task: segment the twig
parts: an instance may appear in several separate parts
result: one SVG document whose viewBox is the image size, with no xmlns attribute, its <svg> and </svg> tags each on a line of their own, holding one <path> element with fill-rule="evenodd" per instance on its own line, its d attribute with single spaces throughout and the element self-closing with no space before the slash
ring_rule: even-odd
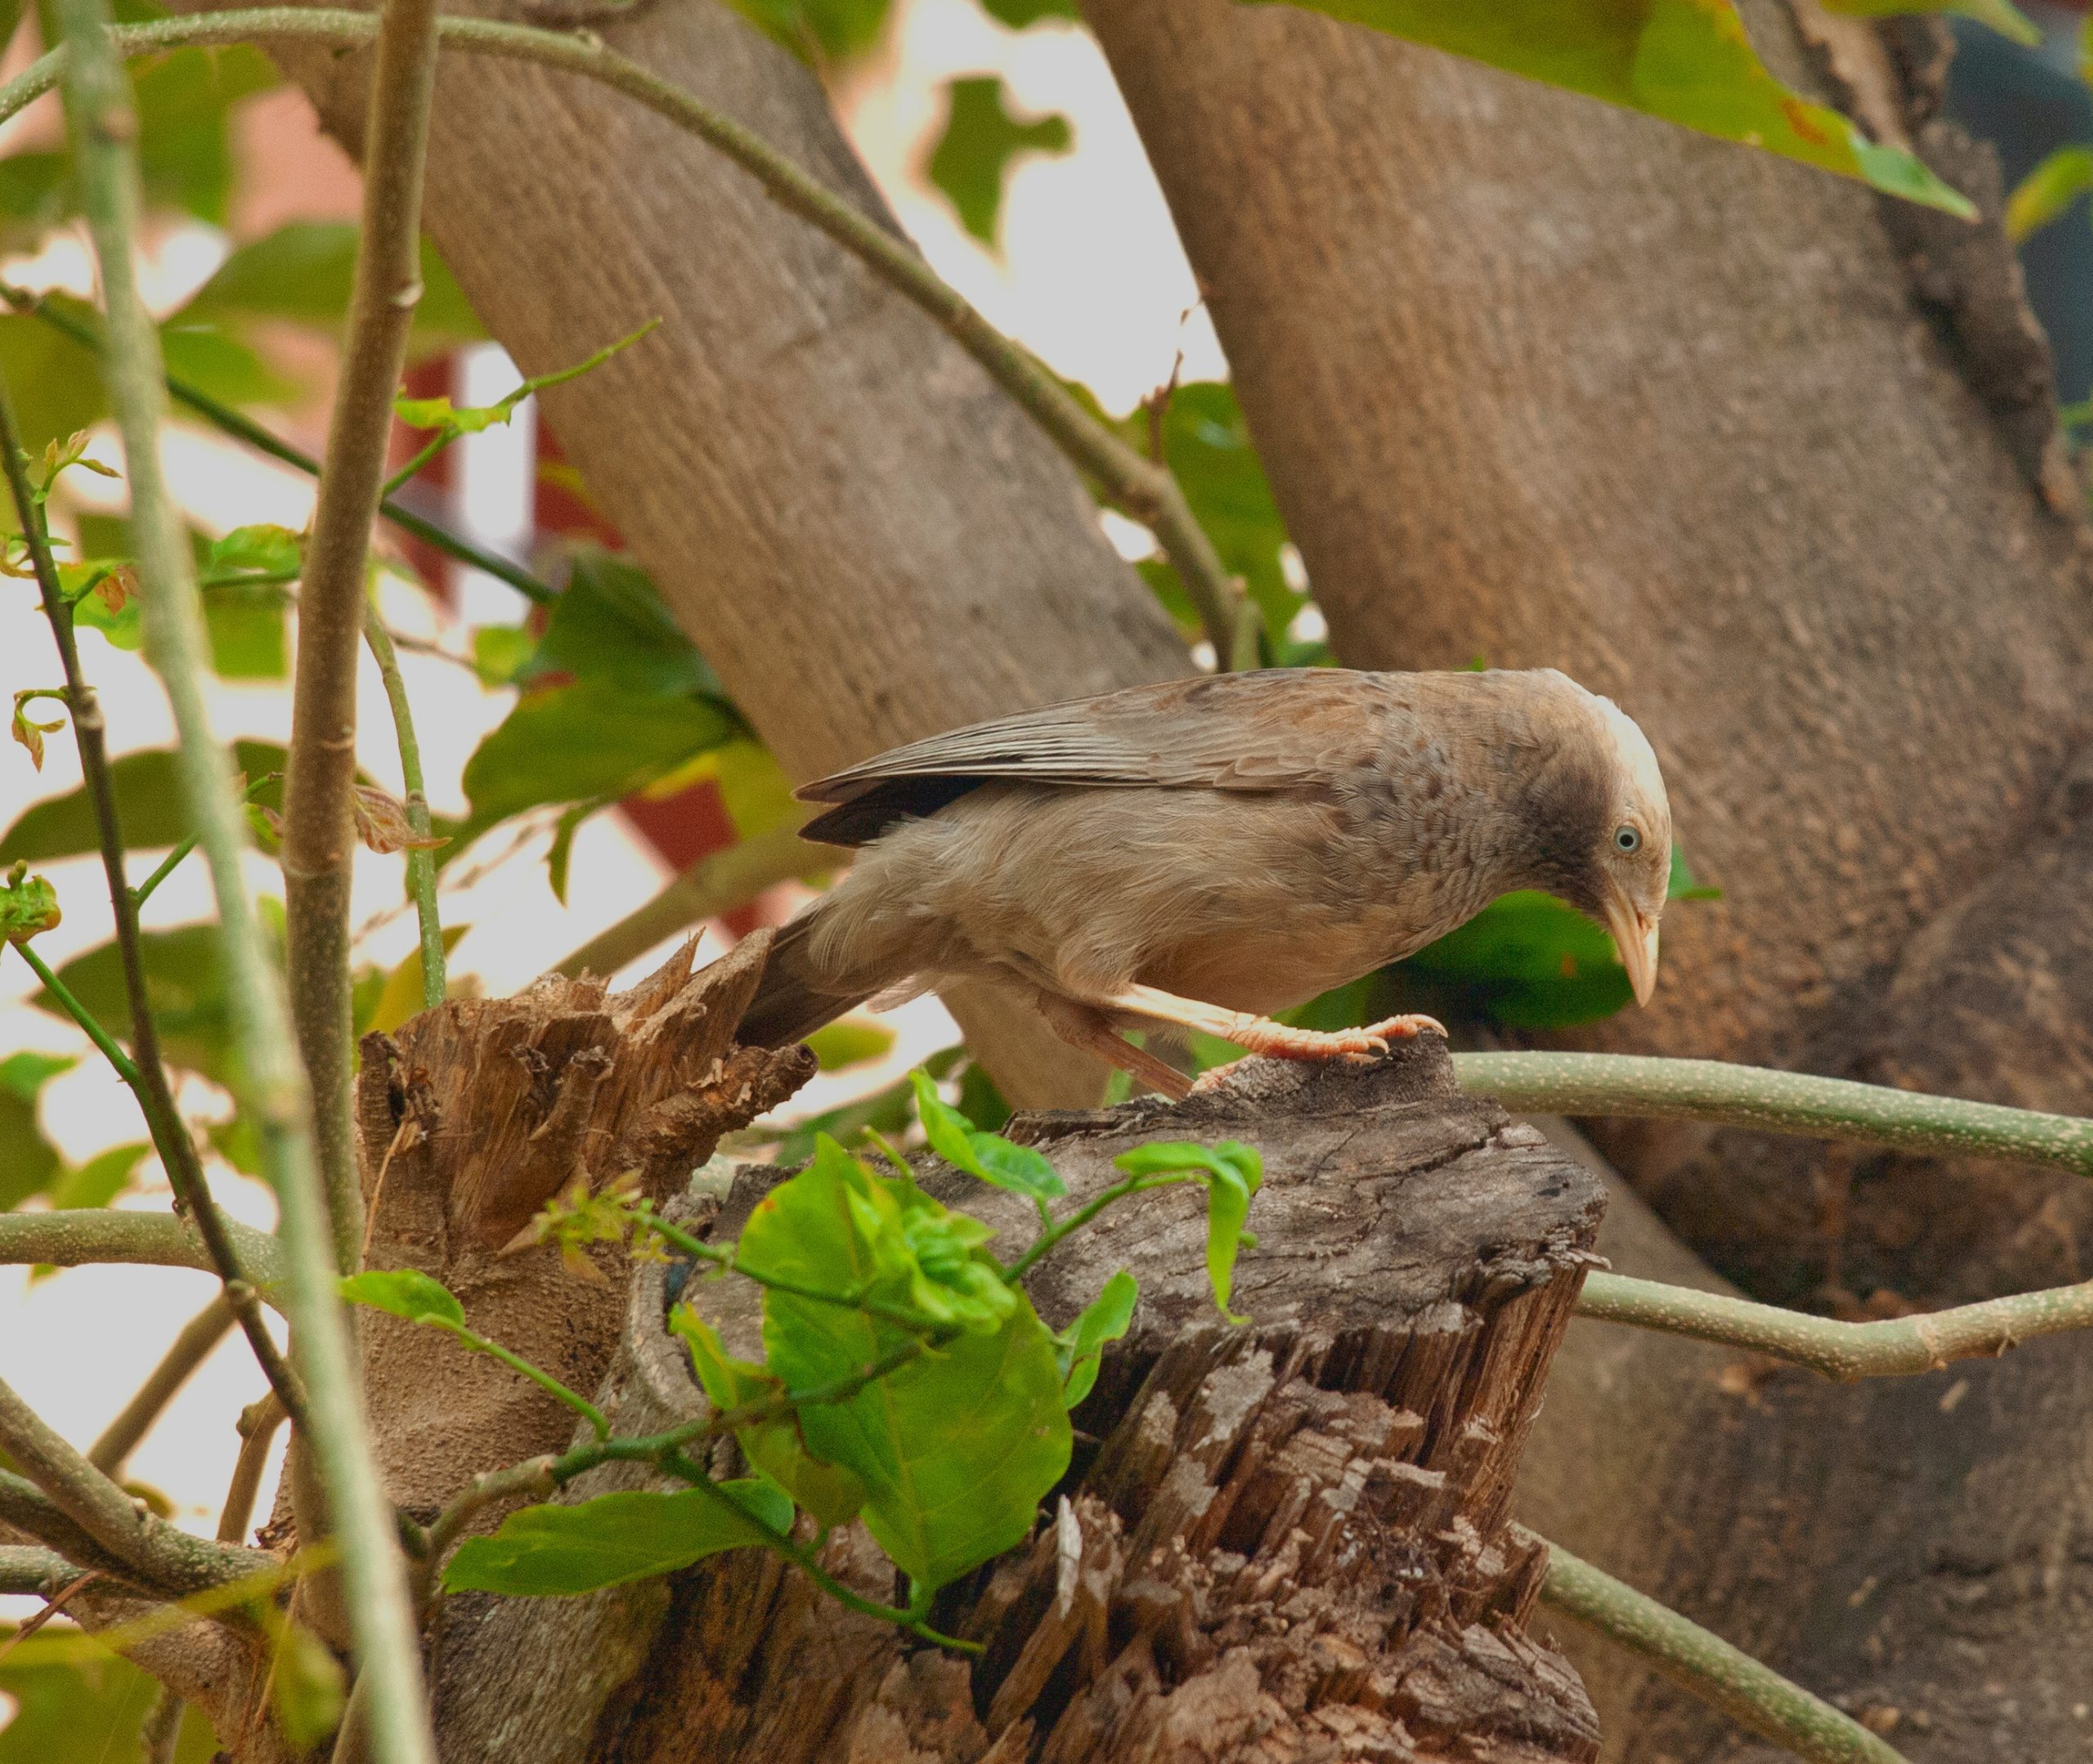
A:
<svg viewBox="0 0 2093 1764">
<path fill-rule="evenodd" d="M 163 1685 L 145 1719 L 141 1731 L 141 1764 L 174 1764 L 180 1744 L 186 1704 L 176 1692 Z"/>
<path fill-rule="evenodd" d="M 381 504 L 380 513 L 392 524 L 446 555 L 506 583 L 536 603 L 549 603 L 558 598 L 557 591 L 517 563 L 483 548 L 389 496 Z M 320 461 L 173 373 L 164 376 L 168 394 L 226 434 L 312 477 L 320 476 Z M 103 341 L 93 329 L 52 306 L 43 297 L 0 282 L 0 299 L 17 312 L 33 316 L 69 339 L 100 355 Z"/>
<path fill-rule="evenodd" d="M 0 1444 L 25 1475 L 80 1532 L 146 1583 L 186 1593 L 224 1584 L 253 1571 L 253 1552 L 231 1551 L 161 1520 L 82 1456 L 30 1410 L 10 1386 L 0 1381 Z"/>
<path fill-rule="evenodd" d="M 1541 1596 L 1548 1605 L 1593 1627 L 1645 1659 L 1667 1677 L 1747 1729 L 1816 1764 L 1908 1764 L 1901 1753 L 1844 1713 L 1673 1610 L 1529 1531 L 1514 1525 L 1513 1531 L 1525 1541 L 1541 1542 L 1548 1551 L 1548 1566 Z"/>
<path fill-rule="evenodd" d="M 1998 1356 L 2026 1340 L 2093 1326 L 2093 1281 L 1894 1319 L 1850 1323 L 1728 1296 L 1604 1273 L 1588 1274 L 1576 1310 L 1579 1316 L 1658 1330 L 1764 1354 L 1813 1368 L 1839 1381 L 1913 1375 L 1939 1369 L 1956 1359 Z"/>
<path fill-rule="evenodd" d="M 1717 1062 L 1600 1054 L 1468 1053 L 1452 1056 L 1463 1088 L 1494 1097 L 1508 1108 L 1536 1113 L 1698 1120 L 1730 1126 L 1967 1156 L 2007 1158 L 2050 1166 L 2093 1177 L 2093 1121 L 1897 1090 L 1890 1087 Z"/>
<path fill-rule="evenodd" d="M 123 1410 L 108 1425 L 87 1452 L 87 1461 L 111 1478 L 119 1478 L 125 1461 L 194 1372 L 223 1339 L 235 1321 L 233 1306 L 222 1290 L 182 1328 L 168 1350 Z"/>
<path fill-rule="evenodd" d="M 100 1209 L 0 1214 L 0 1265 L 44 1265 L 68 1267 L 100 1264 L 140 1265 L 189 1268 L 208 1273 L 217 1271 L 210 1251 L 192 1225 L 173 1215 Z M 225 1221 L 240 1260 L 259 1283 L 258 1291 L 267 1301 L 280 1306 L 283 1273 L 280 1247 L 273 1238 L 236 1222 Z"/>
<path fill-rule="evenodd" d="M 236 1425 L 242 1442 L 216 1529 L 216 1538 L 222 1542 L 238 1544 L 246 1537 L 273 1438 L 285 1417 L 280 1404 L 270 1392 L 243 1411 Z"/>
<path fill-rule="evenodd" d="M 146 647 L 173 712 L 184 792 L 211 871 L 229 980 L 240 1092 L 281 1209 L 290 1308 L 301 1360 L 311 1386 L 308 1418 L 338 1538 L 354 1639 L 362 1671 L 373 1677 L 379 1757 L 386 1764 L 432 1764 L 434 1757 L 415 1634 L 390 1511 L 373 1462 L 358 1375 L 338 1302 L 326 1205 L 313 1156 L 311 1113 L 282 992 L 241 875 L 244 819 L 230 756 L 211 730 L 200 684 L 206 638 L 188 555 L 161 477 L 157 445 L 165 403 L 158 334 L 138 296 L 131 248 L 140 203 L 131 90 L 108 37 L 107 0 L 59 0 L 68 56 L 66 106 L 76 178 L 92 234 L 107 313 L 106 382 L 123 441 L 143 595 Z"/>
<path fill-rule="evenodd" d="M 160 1053 L 145 970 L 137 909 L 147 893 L 180 859 L 175 853 L 136 894 L 127 885 L 125 852 L 99 699 L 79 662 L 71 606 L 63 593 L 40 504 L 29 482 L 11 401 L 0 385 L 0 467 L 6 473 L 67 684 L 67 697 L 86 790 L 92 807 L 131 1019 L 132 1054 L 128 1057 L 25 942 L 16 947 L 49 990 L 105 1055 L 137 1098 L 180 1208 L 195 1220 L 216 1270 L 228 1285 L 246 1280 L 244 1267 L 210 1191 L 193 1139 L 175 1102 Z M 244 1332 L 265 1374 L 294 1413 L 303 1411 L 299 1382 L 251 1305 L 239 1313 Z"/>
<path fill-rule="evenodd" d="M 100 1578 L 100 1571 L 90 1569 L 81 1573 L 49 1598 L 43 1609 L 34 1614 L 10 1636 L 0 1640 L 0 1659 L 3 1659 L 14 1648 L 33 1636 L 59 1614 L 73 1596 Z"/>
<path fill-rule="evenodd" d="M 804 816 L 790 826 L 782 826 L 708 855 L 676 875 L 657 895 L 564 958 L 552 971 L 574 978 L 588 973 L 606 977 L 691 925 L 733 911 L 778 884 L 803 875 L 822 863 L 819 853 L 797 835 Z"/>
<path fill-rule="evenodd" d="M 418 842 L 430 839 L 432 825 L 420 751 L 410 705 L 392 638 L 373 607 L 365 600 L 363 636 L 379 669 L 391 710 L 401 762 L 406 813 L 410 828 Z M 434 853 L 424 845 L 416 844 L 406 852 L 406 875 L 418 913 L 424 1009 L 434 1009 L 446 997 L 446 956 L 437 898 Z"/>
<path fill-rule="evenodd" d="M 911 246 L 785 158 L 755 134 L 585 33 L 564 34 L 482 19 L 453 16 L 441 20 L 441 39 L 446 47 L 536 63 L 593 78 L 625 94 L 720 150 L 756 179 L 773 201 L 827 235 L 925 312 L 988 372 L 1078 468 L 1091 475 L 1117 508 L 1150 527 L 1185 589 L 1221 667 L 1236 666 L 1255 649 L 1254 611 L 1191 512 L 1173 475 L 1092 419 L 1051 372 L 995 328 L 925 265 Z M 361 46 L 376 29 L 370 17 L 338 10 L 271 7 L 195 15 L 123 29 L 114 38 L 126 53 L 172 46 L 289 37 Z M 63 45 L 0 90 L 2 121 L 55 82 Z"/>
<path fill-rule="evenodd" d="M 346 337 L 314 517 L 304 553 L 290 737 L 285 784 L 282 862 L 286 892 L 286 968 L 292 1016 L 311 1091 L 316 1149 L 341 1271 L 353 1273 L 363 1225 L 353 1119 L 349 905 L 356 844 L 350 807 L 355 768 L 357 656 L 370 609 L 364 576 L 410 328 L 421 295 L 419 213 L 437 56 L 436 0 L 387 0 L 380 16 L 365 131 L 361 217 Z"/>
</svg>

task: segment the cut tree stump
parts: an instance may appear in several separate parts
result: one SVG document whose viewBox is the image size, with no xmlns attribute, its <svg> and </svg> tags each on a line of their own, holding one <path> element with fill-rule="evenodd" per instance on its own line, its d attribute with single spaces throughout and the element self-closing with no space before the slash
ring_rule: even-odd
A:
<svg viewBox="0 0 2093 1764">
<path fill-rule="evenodd" d="M 1441 1044 L 1426 1037 L 1369 1068 L 1245 1063 L 1217 1089 L 1173 1107 L 1148 1100 L 1105 1112 L 1020 1116 L 1007 1131 L 1043 1149 L 1078 1202 L 1117 1180 L 1114 1154 L 1158 1138 L 1250 1141 L 1266 1162 L 1233 1302 L 1253 1320 L 1233 1328 L 1217 1316 L 1207 1285 L 1203 1197 L 1190 1187 L 1145 1194 L 1055 1250 L 1032 1281 L 1040 1312 L 1058 1327 L 1123 1265 L 1141 1280 L 1141 1308 L 1081 1409 L 1077 1457 L 1030 1543 L 940 1595 L 934 1620 L 985 1647 L 971 1663 L 841 1609 L 772 1556 L 741 1551 L 670 1578 L 570 1600 L 451 1596 L 432 1639 L 432 1671 L 445 1764 L 970 1764 L 1460 1760 L 1523 1764 L 1596 1758 L 1598 1724 L 1575 1672 L 1529 1625 L 1545 1564 L 1506 1529 L 1508 1494 L 1552 1356 L 1570 1316 L 1603 1203 L 1595 1180 L 1528 1128 L 1457 1090 Z M 704 1413 L 681 1347 L 666 1329 L 666 1270 L 643 1264 L 631 1276 L 623 1344 L 598 1399 L 621 1433 L 655 1430 Z M 997 1225 L 1011 1247 L 1037 1229 L 1029 1204 L 923 1159 L 925 1184 Z M 857 1525 L 830 1537 L 824 1565 L 872 1598 L 894 1598 L 894 1574 Z M 746 1166 L 724 1200 L 675 1203 L 692 1228 L 729 1239 L 774 1177 Z M 746 1353 L 758 1317 L 747 1283 L 703 1280 L 685 1292 Z M 577 1480 L 563 1500 L 648 1484 L 649 1471 L 612 1465 Z M 558 1267 L 549 1250 L 514 1258 L 540 1272 Z"/>
</svg>

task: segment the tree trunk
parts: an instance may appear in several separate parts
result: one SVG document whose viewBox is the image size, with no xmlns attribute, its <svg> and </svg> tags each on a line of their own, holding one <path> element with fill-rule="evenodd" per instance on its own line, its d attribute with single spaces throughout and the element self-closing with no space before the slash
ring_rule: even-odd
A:
<svg viewBox="0 0 2093 1764">
<path fill-rule="evenodd" d="M 1772 1061 L 2082 1112 L 2093 1102 L 2093 920 L 2082 886 L 2089 793 L 2070 786 L 2092 628 L 2082 527 L 2053 452 L 2043 365 L 2003 240 L 1879 199 L 1858 186 L 1297 12 L 1194 0 L 1091 0 L 1090 8 L 1208 292 L 1243 403 L 1342 656 L 1358 665 L 1558 665 L 1623 699 L 1665 758 L 1683 848 L 1726 900 L 1671 914 L 1659 1005 L 1594 1032 L 1591 1042 Z M 2085 1744 L 2074 1683 L 2087 1639 L 2073 1611 L 2093 1516 L 2073 1469 L 2093 1441 L 2093 1387 L 2068 1344 L 1932 1378 L 1841 1390 L 1714 1351 L 1612 1335 L 1552 1408 L 1522 1491 L 1544 1529 L 1830 1692 L 1872 1707 L 1920 1758 L 2059 1757 Z M 2093 1242 L 2093 1195 L 2072 1178 L 1823 1148 L 1673 1125 L 1607 1135 L 1606 1147 L 1692 1245 L 1764 1297 L 1843 1302 L 1881 1285 L 1927 1303 L 2076 1278 Z M 1871 112 L 1997 212 L 1989 161 L 1929 114 L 1939 70 L 1929 25 L 1869 31 L 1763 4 L 1746 8 L 1763 53 L 1791 81 L 1872 92 Z M 1725 1742 L 1668 1693 L 1600 1690 L 1612 1756 L 1706 1757 Z"/>
<path fill-rule="evenodd" d="M 741 1551 L 672 1578 L 577 1599 L 449 1598 L 432 1634 L 440 1737 L 447 1764 L 719 1764 L 854 1758 L 964 1764 L 1347 1757 L 1531 1764 L 1595 1757 L 1598 1726 L 1575 1673 L 1527 1627 L 1545 1563 L 1505 1529 L 1511 1484 L 1603 1205 L 1598 1182 L 1534 1132 L 1459 1092 L 1439 1045 L 1420 1041 L 1367 1073 L 1257 1063 L 1186 1104 L 1022 1118 L 1016 1131 L 1051 1156 L 1075 1204 L 1118 1180 L 1114 1155 L 1155 1138 L 1247 1139 L 1266 1166 L 1235 1292 L 1251 1323 L 1222 1324 L 1206 1287 L 1203 1201 L 1192 1188 L 1152 1194 L 1057 1251 L 1031 1283 L 1043 1316 L 1061 1326 L 1123 1263 L 1140 1279 L 1141 1306 L 1077 1418 L 1087 1444 L 1032 1542 L 941 1595 L 935 1620 L 986 1648 L 972 1666 L 842 1610 L 768 1556 Z M 536 1346 L 568 1378 L 613 1363 L 601 1400 L 621 1431 L 656 1431 L 701 1415 L 704 1402 L 666 1322 L 665 1266 L 601 1257 L 597 1285 L 565 1271 L 551 1249 L 490 1252 L 525 1193 L 579 1180 L 597 1187 L 644 1144 L 675 1148 L 639 1167 L 661 1173 L 705 1148 L 687 1115 L 718 1128 L 791 1077 L 787 1056 L 733 1052 L 691 1110 L 663 1082 L 719 1049 L 760 953 L 750 946 L 686 983 L 678 964 L 623 998 L 570 995 L 560 982 L 497 1008 L 452 1003 L 409 1026 L 414 1045 L 370 1044 L 360 1128 L 372 1176 L 392 1152 L 371 1261 L 424 1266 L 456 1286 L 475 1327 L 522 1333 L 565 1312 L 566 1327 Z M 372 1330 L 370 1407 L 397 1494 L 419 1516 L 474 1473 L 566 1443 L 567 1417 L 438 1334 L 378 1318 Z M 1037 1228 L 1029 1202 L 925 1163 L 925 1181 L 1020 1241 Z M 892 1596 L 892 1574 L 854 1524 L 831 1538 L 826 1565 L 870 1596 Z M 692 1282 L 683 1291 L 742 1352 L 757 1321 L 746 1283 Z M 768 1186 L 768 1170 L 746 1169 L 724 1200 L 679 1202 L 694 1227 L 729 1238 Z M 567 1499 L 643 1484 L 647 1471 L 616 1465 L 576 1482 Z M 520 1157 L 473 1123 L 510 1121 L 527 1148 Z M 495 1200 L 485 1177 L 526 1171 Z"/>
<path fill-rule="evenodd" d="M 978 365 L 915 307 L 804 222 L 774 207 L 749 177 L 708 147 L 606 87 L 533 66 L 458 54 L 444 58 L 433 117 L 424 221 L 482 320 L 528 375 L 562 368 L 652 317 L 662 328 L 596 370 L 544 395 L 545 418 L 678 617 L 791 777 L 806 780 L 913 737 L 1032 705 L 1190 672 L 1185 651 L 1136 575 L 1112 552 L 1075 471 Z M 719 4 L 645 6 L 592 24 L 609 44 L 724 111 L 885 221 L 890 218 L 838 130 L 814 76 Z M 1094 1100 L 1101 1069 L 1030 1024 L 988 1024 L 962 1001 L 954 1003 L 1015 1101 Z M 361 135 L 370 56 L 285 46 L 278 56 L 352 153 Z"/>
</svg>

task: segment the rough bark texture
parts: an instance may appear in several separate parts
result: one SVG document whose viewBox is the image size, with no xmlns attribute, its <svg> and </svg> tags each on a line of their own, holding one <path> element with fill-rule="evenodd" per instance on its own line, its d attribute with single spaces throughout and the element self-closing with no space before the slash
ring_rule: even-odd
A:
<svg viewBox="0 0 2093 1764">
<path fill-rule="evenodd" d="M 424 221 L 483 321 L 527 374 L 565 367 L 652 317 L 666 320 L 644 343 L 545 396 L 545 417 L 688 631 L 791 776 L 812 778 L 901 741 L 1030 705 L 1189 672 L 1185 649 L 1135 574 L 1111 551 L 1075 472 L 975 363 L 912 307 L 707 147 L 607 88 L 534 67 L 458 56 L 444 61 L 432 123 Z M 607 43 L 752 127 L 769 142 L 884 219 L 885 211 L 838 131 L 813 75 L 718 3 L 611 9 L 591 23 Z M 1027 1023 L 997 1037 L 997 1068 L 1015 1099 L 1047 1103 L 1095 1099 L 1099 1068 Z M 352 151 L 361 128 L 369 55 L 286 49 L 280 58 Z M 547 23 L 527 5 L 509 16 Z"/>
<path fill-rule="evenodd" d="M 2083 530 L 2056 470 L 2045 370 L 1997 226 L 1961 228 L 1806 170 L 1297 12 L 1198 0 L 1092 0 L 1090 7 L 1208 293 L 1244 405 L 1342 658 L 1360 665 L 1559 665 L 1623 700 L 1664 757 L 1683 847 L 1728 899 L 1673 912 L 1658 1005 L 1595 1034 L 1597 1042 L 1763 1060 L 2066 1108 L 2093 1100 L 2093 989 L 2087 987 L 2085 807 L 2067 768 L 2085 733 L 2089 602 Z M 1615 1331 L 1558 1389 L 1522 1490 L 1541 1528 L 1831 1692 L 1903 1712 L 1895 1739 L 1925 1760 L 2075 1755 L 2087 1730 L 2067 1697 L 2085 1645 L 2074 1618 L 2093 1523 L 2079 1480 L 2093 1406 L 2069 1345 L 1931 1379 L 1844 1390 Z M 2093 1239 L 2093 1197 L 2068 1177 L 1875 1157 L 1669 1124 L 1606 1135 L 1606 1148 L 1687 1240 L 1761 1296 L 1846 1304 L 1879 1287 L 1932 1302 L 2076 1277 Z M 1924 25 L 1858 30 L 1803 3 L 1810 40 L 1778 4 L 1745 7 L 1767 59 L 1908 140 L 1996 212 L 1989 161 L 1934 117 L 1939 42 Z M 1733 1741 L 1619 1677 L 1595 1685 L 1614 1757 L 1704 1758 Z"/>
<path fill-rule="evenodd" d="M 636 1764 L 845 1759 L 982 1764 L 983 1761 L 1468 1759 L 1533 1764 L 1596 1757 L 1598 1727 L 1575 1673 L 1527 1627 L 1543 1566 L 1504 1531 L 1512 1481 L 1603 1204 L 1597 1180 L 1529 1129 L 1459 1094 L 1437 1043 L 1420 1041 L 1366 1073 L 1251 1064 L 1221 1090 L 1181 1105 L 1021 1118 L 1016 1130 L 1049 1153 L 1076 1201 L 1117 1180 L 1111 1157 L 1155 1137 L 1244 1138 L 1260 1146 L 1267 1171 L 1235 1291 L 1250 1326 L 1221 1326 L 1206 1291 L 1203 1202 L 1184 1189 L 1153 1196 L 1055 1253 L 1033 1285 L 1043 1315 L 1058 1326 L 1123 1264 L 1142 1283 L 1136 1322 L 1076 1419 L 1090 1437 L 1033 1543 L 942 1595 L 935 1619 L 987 1645 L 978 1665 L 936 1654 L 830 1603 L 768 1556 L 742 1551 L 663 1582 L 576 1600 L 446 1601 L 432 1667 L 447 1764 L 548 1764 L 583 1757 Z M 703 1400 L 665 1323 L 665 1270 L 648 1264 L 631 1282 L 622 1350 L 603 1395 L 620 1430 L 652 1430 L 701 1413 Z M 831 1539 L 827 1565 L 872 1596 L 892 1596 L 892 1574 L 854 1526 Z M 756 1327 L 752 1287 L 707 1281 L 687 1287 L 737 1349 Z M 715 1237 L 732 1236 L 769 1179 L 750 1170 L 724 1201 L 679 1203 Z M 966 1182 L 964 1201 L 1016 1242 L 1037 1227 L 1029 1202 Z M 424 1381 L 452 1379 L 440 1339 L 401 1334 Z M 576 1482 L 567 1499 L 643 1483 L 647 1471 L 614 1466 Z M 561 1279 L 549 1250 L 517 1258 L 534 1280 Z M 958 1198 L 964 1180 L 932 1167 L 928 1179 Z M 415 1426 L 376 1403 L 381 1430 Z"/>
</svg>

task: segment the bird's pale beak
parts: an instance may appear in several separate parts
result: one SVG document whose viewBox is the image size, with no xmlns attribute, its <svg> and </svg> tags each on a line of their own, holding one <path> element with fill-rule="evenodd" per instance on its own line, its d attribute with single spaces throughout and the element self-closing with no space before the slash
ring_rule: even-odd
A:
<svg viewBox="0 0 2093 1764">
<path fill-rule="evenodd" d="M 1647 918 L 1623 893 L 1616 891 L 1608 898 L 1604 920 L 1614 940 L 1638 1004 L 1647 1004 L 1654 990 L 1658 970 L 1660 924 L 1655 918 Z"/>
</svg>

